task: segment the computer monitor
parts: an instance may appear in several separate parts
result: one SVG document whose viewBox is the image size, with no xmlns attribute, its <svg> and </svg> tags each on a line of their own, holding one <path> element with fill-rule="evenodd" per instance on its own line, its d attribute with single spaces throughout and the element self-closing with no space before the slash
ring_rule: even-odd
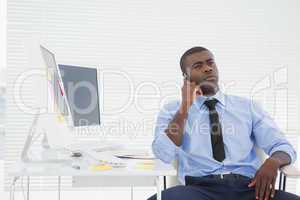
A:
<svg viewBox="0 0 300 200">
<path fill-rule="evenodd" d="M 91 126 L 95 126 L 100 125 L 99 95 L 98 94 L 98 86 L 97 69 L 95 68 L 76 66 L 59 64 L 58 66 L 63 83 L 64 90 L 65 92 L 72 117 L 74 127 Z"/>
<path fill-rule="evenodd" d="M 51 148 L 62 147 L 66 146 L 72 143 L 72 139 L 73 129 L 72 131 L 73 123 L 72 116 L 70 113 L 70 109 L 68 103 L 63 86 L 63 84 L 58 66 L 54 54 L 44 46 L 40 45 L 41 54 L 46 68 L 46 74 L 47 88 L 48 90 L 47 95 L 48 109 L 47 113 L 39 113 L 39 125 L 43 131 L 46 135 L 48 144 Z"/>
<path fill-rule="evenodd" d="M 67 65 L 57 65 L 54 53 L 53 53 L 43 46 L 41 45 L 40 47 L 47 71 L 47 75 L 49 100 L 51 106 L 54 106 L 54 112 L 39 115 L 39 126 L 46 137 L 49 148 L 66 148 L 74 150 L 83 149 L 93 149 L 97 151 L 100 148 L 109 146 L 109 148 L 119 148 L 119 144 L 115 145 L 111 143 L 108 144 L 103 141 L 96 141 L 84 143 L 74 141 L 74 135 L 77 131 L 86 130 L 90 128 L 94 128 L 100 126 L 100 115 L 98 87 L 97 69 L 93 68 Z M 31 142 L 32 137 L 29 136 L 28 142 Z"/>
</svg>

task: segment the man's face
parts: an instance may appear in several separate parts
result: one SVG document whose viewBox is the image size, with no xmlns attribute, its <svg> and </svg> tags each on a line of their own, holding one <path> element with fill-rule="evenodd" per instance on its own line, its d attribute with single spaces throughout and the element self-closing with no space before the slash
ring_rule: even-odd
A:
<svg viewBox="0 0 300 200">
<path fill-rule="evenodd" d="M 216 88 L 217 86 L 218 88 L 218 81 L 219 79 L 218 74 L 218 70 L 212 53 L 208 51 L 200 51 L 202 52 L 197 52 L 187 56 L 185 59 L 184 64 L 186 71 L 188 77 L 190 77 L 190 80 L 194 81 L 199 84 L 201 88 L 212 87 Z"/>
</svg>

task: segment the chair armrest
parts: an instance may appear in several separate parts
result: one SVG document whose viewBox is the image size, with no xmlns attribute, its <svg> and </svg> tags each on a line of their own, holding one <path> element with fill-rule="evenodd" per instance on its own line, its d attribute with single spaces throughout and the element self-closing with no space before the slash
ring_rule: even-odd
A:
<svg viewBox="0 0 300 200">
<path fill-rule="evenodd" d="M 280 169 L 280 173 L 281 171 L 285 176 L 293 178 L 300 178 L 300 169 L 295 165 L 288 165 L 283 167 Z"/>
</svg>

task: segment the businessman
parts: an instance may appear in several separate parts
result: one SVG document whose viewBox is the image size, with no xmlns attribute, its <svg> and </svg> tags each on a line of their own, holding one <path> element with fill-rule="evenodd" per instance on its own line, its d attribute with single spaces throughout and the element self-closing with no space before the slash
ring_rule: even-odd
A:
<svg viewBox="0 0 300 200">
<path fill-rule="evenodd" d="M 257 103 L 246 98 L 225 94 L 220 91 L 218 83 L 220 77 L 213 53 L 204 47 L 193 47 L 185 52 L 181 57 L 180 64 L 184 78 L 181 101 L 170 102 L 163 107 L 158 116 L 155 132 L 155 138 L 152 144 L 152 148 L 155 156 L 165 162 L 170 163 L 175 160 L 178 162 L 178 179 L 183 184 L 162 191 L 162 200 L 252 200 L 256 199 L 261 200 L 300 200 L 300 197 L 290 193 L 275 190 L 275 185 L 278 169 L 295 161 L 296 157 L 295 151 L 291 145 L 284 137 L 275 123 L 267 113 Z M 270 157 L 262 163 L 255 149 L 260 148 Z M 157 195 L 153 195 L 150 200 L 155 199 Z"/>
</svg>

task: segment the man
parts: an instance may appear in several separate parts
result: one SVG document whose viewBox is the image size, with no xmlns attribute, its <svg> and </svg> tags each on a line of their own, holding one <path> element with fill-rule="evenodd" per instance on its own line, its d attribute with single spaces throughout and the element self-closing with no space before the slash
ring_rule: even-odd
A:
<svg viewBox="0 0 300 200">
<path fill-rule="evenodd" d="M 155 133 L 155 138 L 152 145 L 155 156 L 168 164 L 175 160 L 178 162 L 178 174 L 179 180 L 183 185 L 173 187 L 163 191 L 162 200 L 251 200 L 255 199 L 264 200 L 289 200 L 300 199 L 298 196 L 282 191 L 275 191 L 275 185 L 278 169 L 295 161 L 296 154 L 294 149 L 281 133 L 278 127 L 266 112 L 256 103 L 248 99 L 236 96 L 223 94 L 219 89 L 218 80 L 218 69 L 213 54 L 207 49 L 203 47 L 193 47 L 185 52 L 181 58 L 180 63 L 181 69 L 185 78 L 182 90 L 182 98 L 180 102 L 172 102 L 164 106 L 158 116 Z M 256 153 L 256 147 L 263 149 L 270 157 L 263 164 Z M 149 198 L 155 199 L 156 195 Z"/>
</svg>

